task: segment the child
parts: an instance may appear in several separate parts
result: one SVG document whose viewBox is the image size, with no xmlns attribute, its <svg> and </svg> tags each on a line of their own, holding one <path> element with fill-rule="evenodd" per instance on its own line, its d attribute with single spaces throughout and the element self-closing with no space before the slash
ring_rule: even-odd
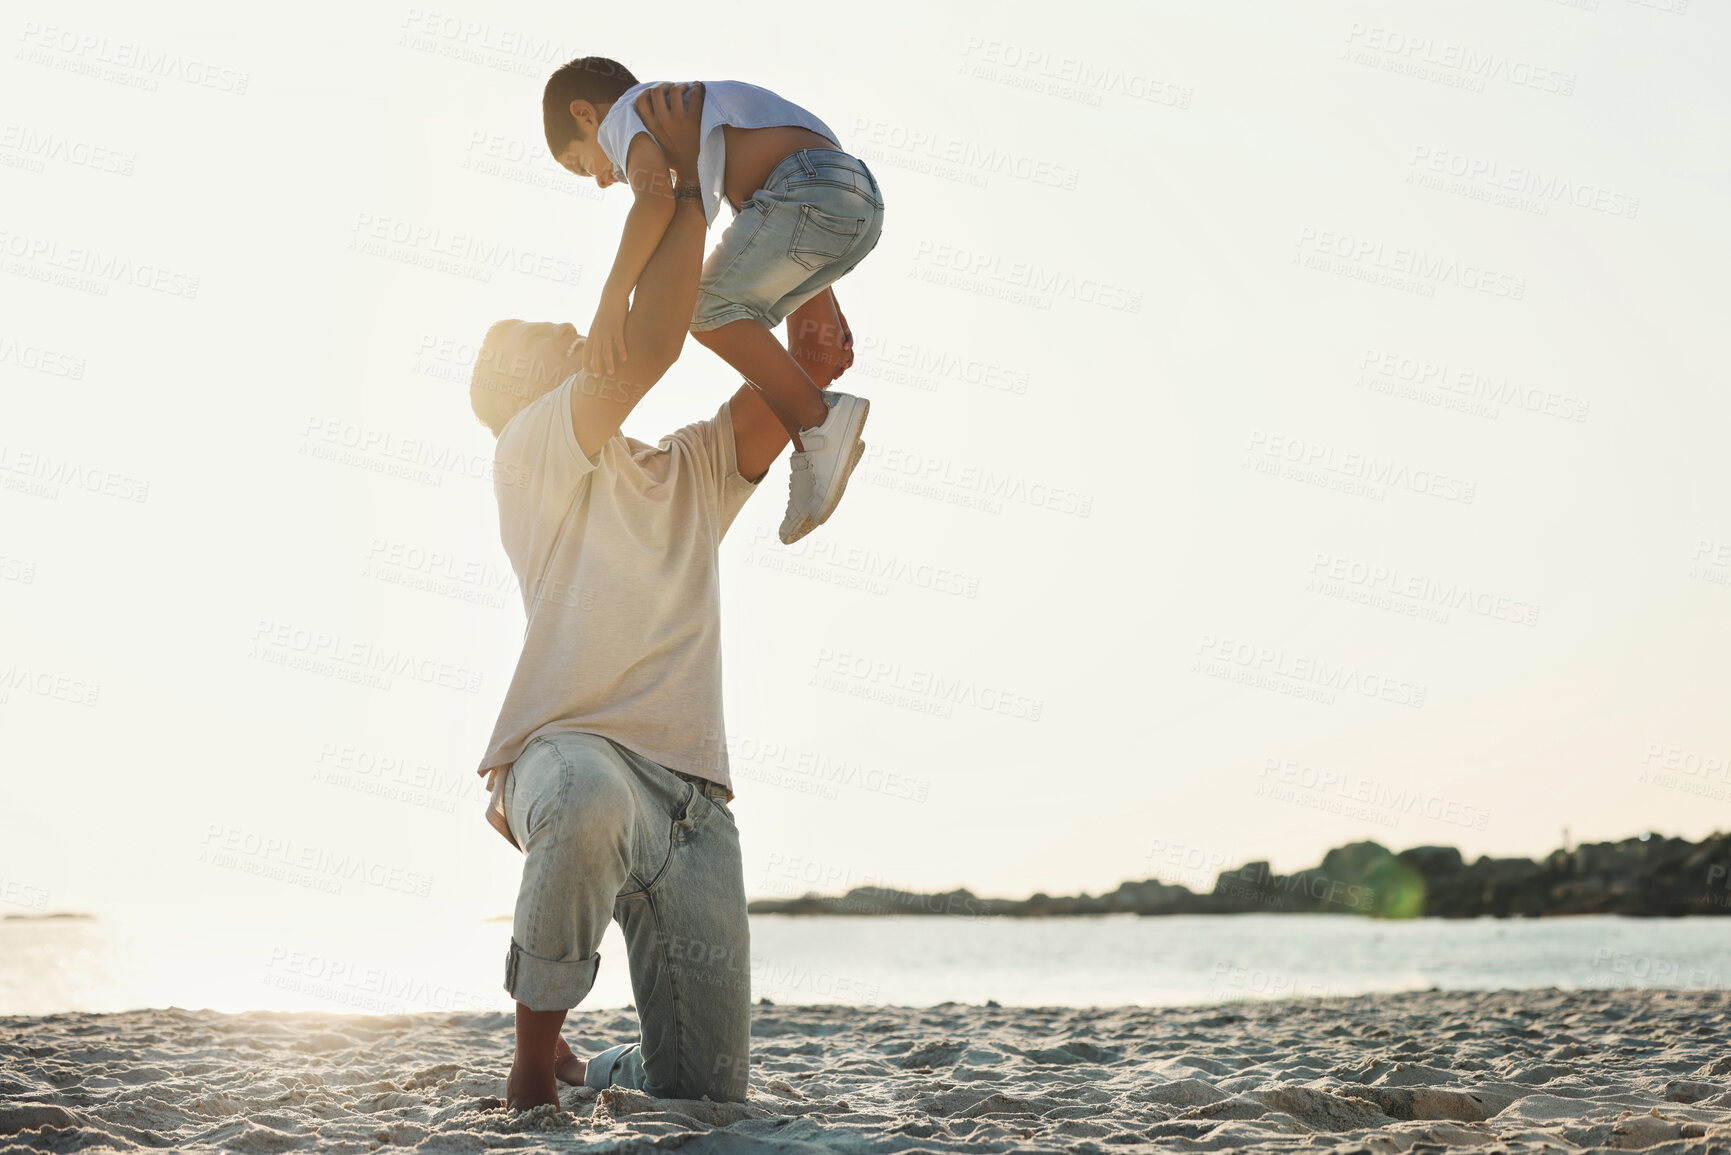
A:
<svg viewBox="0 0 1731 1155">
<path fill-rule="evenodd" d="M 585 366 L 591 373 L 612 374 L 627 356 L 622 331 L 630 294 L 673 215 L 675 195 L 698 196 L 712 225 L 724 197 L 736 214 L 702 272 L 691 332 L 759 390 L 794 439 L 789 505 L 779 535 L 790 545 L 829 519 L 865 446 L 860 438 L 870 402 L 851 394 L 820 390 L 770 331 L 797 310 L 791 340 L 810 344 L 812 333 L 846 334 L 846 326 L 829 287 L 872 251 L 881 232 L 883 205 L 877 182 L 863 162 L 840 150 L 835 133 L 809 112 L 760 87 L 733 81 L 705 83 L 697 187 L 674 191 L 665 157 L 633 107 L 642 85 L 621 65 L 601 57 L 583 57 L 565 64 L 550 77 L 542 99 L 546 139 L 557 162 L 578 176 L 593 178 L 602 187 L 625 181 L 635 193 L 616 257 L 586 339 Z"/>
</svg>

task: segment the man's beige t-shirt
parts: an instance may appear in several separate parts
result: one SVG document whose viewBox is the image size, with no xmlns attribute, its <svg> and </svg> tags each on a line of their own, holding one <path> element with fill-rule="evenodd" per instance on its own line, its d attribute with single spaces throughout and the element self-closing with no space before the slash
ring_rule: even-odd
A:
<svg viewBox="0 0 1731 1155">
<path fill-rule="evenodd" d="M 711 419 L 684 426 L 654 447 L 617 434 L 591 459 L 582 453 L 571 425 L 571 393 L 586 376 L 578 373 L 509 420 L 497 441 L 495 478 L 503 543 L 522 590 L 527 620 L 523 648 L 479 772 L 495 774 L 488 819 L 510 839 L 500 806 L 505 774 L 529 742 L 540 735 L 577 730 L 605 737 L 659 764 L 730 786 L 723 719 L 718 543 L 756 486 L 738 474 L 729 402 Z"/>
</svg>

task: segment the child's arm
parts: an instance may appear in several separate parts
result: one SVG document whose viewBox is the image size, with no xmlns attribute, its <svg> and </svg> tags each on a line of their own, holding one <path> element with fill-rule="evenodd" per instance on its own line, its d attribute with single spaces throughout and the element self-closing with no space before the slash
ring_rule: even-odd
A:
<svg viewBox="0 0 1731 1155">
<path fill-rule="evenodd" d="M 629 355 L 624 342 L 624 326 L 630 295 L 673 218 L 675 206 L 668 162 L 661 148 L 648 133 L 638 133 L 629 146 L 626 169 L 635 199 L 625 222 L 617 255 L 600 295 L 598 308 L 585 339 L 584 366 L 591 373 L 612 376 Z"/>
</svg>

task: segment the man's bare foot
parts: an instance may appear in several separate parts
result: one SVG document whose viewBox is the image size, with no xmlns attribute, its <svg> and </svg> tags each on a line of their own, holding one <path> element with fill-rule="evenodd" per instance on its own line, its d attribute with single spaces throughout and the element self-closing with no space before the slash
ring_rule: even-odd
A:
<svg viewBox="0 0 1731 1155">
<path fill-rule="evenodd" d="M 549 1067 L 531 1071 L 514 1064 L 507 1080 L 506 1107 L 512 1110 L 525 1110 L 548 1104 L 559 1107 L 558 1086 L 553 1068 Z"/>
<path fill-rule="evenodd" d="M 586 1061 L 576 1057 L 562 1035 L 556 1041 L 554 1055 L 554 1069 L 557 1079 L 569 1085 L 583 1086 L 586 1073 Z"/>
<path fill-rule="evenodd" d="M 507 1107 L 518 1111 L 550 1104 L 558 1109 L 558 1084 L 554 1067 L 554 1056 L 567 1010 L 536 1011 L 520 1001 L 516 1008 L 516 1036 L 512 1067 L 507 1080 Z"/>
<path fill-rule="evenodd" d="M 826 289 L 791 313 L 787 320 L 787 344 L 789 352 L 811 378 L 824 388 L 853 364 L 853 337 L 832 291 Z"/>
</svg>

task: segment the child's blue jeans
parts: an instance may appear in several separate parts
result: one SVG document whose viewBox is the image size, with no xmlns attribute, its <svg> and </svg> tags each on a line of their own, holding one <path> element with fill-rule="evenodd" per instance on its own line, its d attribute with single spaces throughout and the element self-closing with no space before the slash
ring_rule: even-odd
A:
<svg viewBox="0 0 1731 1155">
<path fill-rule="evenodd" d="M 747 318 L 773 329 L 802 304 L 851 271 L 875 246 L 882 230 L 883 200 L 877 182 L 863 161 L 836 149 L 805 149 L 788 156 L 771 171 L 765 185 L 743 205 L 703 267 L 691 332 L 707 331 Z"/>
</svg>

